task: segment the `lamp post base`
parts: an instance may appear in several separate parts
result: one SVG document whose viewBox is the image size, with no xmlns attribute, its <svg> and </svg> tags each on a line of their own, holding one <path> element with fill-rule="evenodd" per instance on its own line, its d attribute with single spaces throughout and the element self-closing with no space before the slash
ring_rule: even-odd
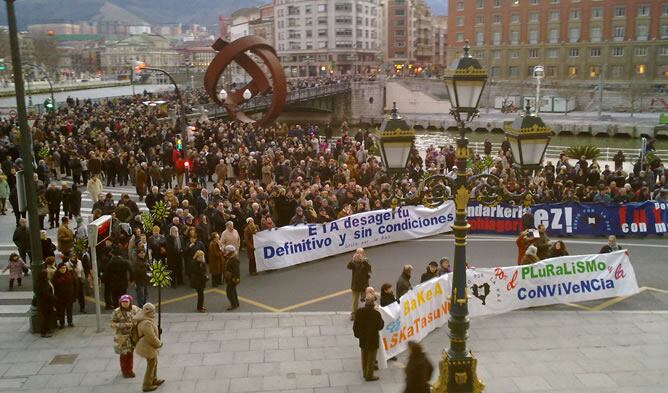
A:
<svg viewBox="0 0 668 393">
<path fill-rule="evenodd" d="M 477 377 L 477 361 L 470 352 L 467 357 L 460 359 L 450 359 L 446 350 L 444 350 L 439 365 L 439 377 L 436 382 L 432 387 L 431 393 L 482 393 L 486 385 Z"/>
<path fill-rule="evenodd" d="M 32 334 L 38 334 L 41 332 L 41 328 L 43 323 L 48 323 L 43 320 L 43 315 L 37 306 L 32 305 L 27 313 L 27 316 L 29 320 L 29 329 Z"/>
</svg>

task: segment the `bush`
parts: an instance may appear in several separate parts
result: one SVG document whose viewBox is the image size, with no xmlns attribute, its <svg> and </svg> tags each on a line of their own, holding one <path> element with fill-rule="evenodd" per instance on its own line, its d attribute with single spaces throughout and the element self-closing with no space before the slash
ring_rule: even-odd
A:
<svg viewBox="0 0 668 393">
<path fill-rule="evenodd" d="M 570 146 L 566 151 L 566 156 L 575 159 L 580 159 L 583 155 L 587 160 L 593 159 L 597 159 L 600 155 L 600 151 L 597 146 L 589 145 L 583 145 L 579 146 Z"/>
</svg>

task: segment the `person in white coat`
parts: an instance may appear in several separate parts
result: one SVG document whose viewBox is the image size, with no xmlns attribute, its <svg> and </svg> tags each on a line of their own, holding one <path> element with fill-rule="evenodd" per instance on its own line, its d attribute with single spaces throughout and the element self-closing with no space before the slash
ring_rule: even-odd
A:
<svg viewBox="0 0 668 393">
<path fill-rule="evenodd" d="M 98 198 L 101 193 L 102 195 L 102 184 L 98 176 L 99 175 L 93 175 L 88 181 L 87 186 L 87 190 L 92 201 L 94 202 L 98 201 Z"/>
</svg>

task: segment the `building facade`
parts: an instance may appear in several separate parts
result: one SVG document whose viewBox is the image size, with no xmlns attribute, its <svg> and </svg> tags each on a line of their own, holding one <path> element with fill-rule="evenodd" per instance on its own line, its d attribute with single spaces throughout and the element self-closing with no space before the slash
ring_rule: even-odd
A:
<svg viewBox="0 0 668 393">
<path fill-rule="evenodd" d="M 383 8 L 380 0 L 274 0 L 274 15 L 276 48 L 288 77 L 317 76 L 331 73 L 338 74 L 355 74 L 375 72 L 382 59 Z"/>
<path fill-rule="evenodd" d="M 100 57 L 100 64 L 105 77 L 110 77 L 117 76 L 120 78 L 126 77 L 131 71 L 135 61 L 139 61 L 143 62 L 148 66 L 160 68 L 164 69 L 169 72 L 173 72 L 177 71 L 183 67 L 184 60 L 182 55 L 178 50 L 172 48 L 170 41 L 163 36 L 150 34 L 143 34 L 128 37 L 120 41 L 108 44 L 101 50 Z"/>
<path fill-rule="evenodd" d="M 554 80 L 578 80 L 599 79 L 601 72 L 606 80 L 668 80 L 668 1 L 659 0 L 449 0 L 448 31 L 448 59 L 452 60 L 461 55 L 461 49 L 466 41 L 470 42 L 474 56 L 478 57 L 488 68 L 490 77 L 496 80 L 523 80 L 533 75 L 533 67 L 542 64 L 545 68 L 545 77 Z"/>
</svg>

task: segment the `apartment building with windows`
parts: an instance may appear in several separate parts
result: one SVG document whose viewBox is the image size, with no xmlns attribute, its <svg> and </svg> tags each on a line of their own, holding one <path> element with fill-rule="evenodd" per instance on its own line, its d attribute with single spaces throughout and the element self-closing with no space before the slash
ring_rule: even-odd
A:
<svg viewBox="0 0 668 393">
<path fill-rule="evenodd" d="M 369 73 L 374 71 L 382 61 L 382 46 L 383 16 L 381 0 L 274 0 L 274 15 L 276 48 L 288 77 L 323 75 L 332 72 L 339 74 Z"/>
<path fill-rule="evenodd" d="M 608 80 L 668 80 L 668 1 L 664 0 L 449 0 L 448 31 L 448 58 L 452 60 L 461 54 L 465 41 L 469 41 L 474 55 L 488 67 L 490 77 L 499 80 L 520 80 L 532 76 L 534 65 L 544 65 L 546 77 L 555 80 L 578 80 L 597 79 L 602 71 Z"/>
</svg>

